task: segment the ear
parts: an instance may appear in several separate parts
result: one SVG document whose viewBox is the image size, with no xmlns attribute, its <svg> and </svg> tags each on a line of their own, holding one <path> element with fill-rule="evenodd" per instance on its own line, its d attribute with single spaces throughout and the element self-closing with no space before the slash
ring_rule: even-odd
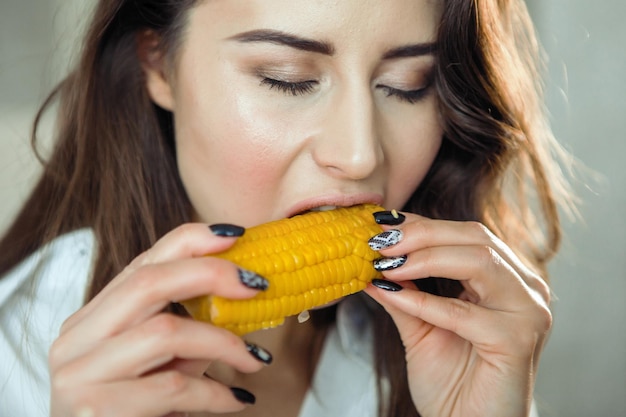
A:
<svg viewBox="0 0 626 417">
<path fill-rule="evenodd" d="M 145 77 L 144 77 L 148 94 L 154 103 L 166 110 L 173 111 L 174 105 L 173 92 L 171 82 L 168 77 L 167 64 L 161 41 L 161 37 L 153 30 L 148 29 L 137 32 L 136 36 L 137 46 L 137 52 Z"/>
</svg>

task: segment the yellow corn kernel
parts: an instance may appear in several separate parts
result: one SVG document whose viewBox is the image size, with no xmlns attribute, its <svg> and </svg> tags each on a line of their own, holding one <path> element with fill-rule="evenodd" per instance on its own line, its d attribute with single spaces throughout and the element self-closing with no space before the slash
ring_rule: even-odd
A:
<svg viewBox="0 0 626 417">
<path fill-rule="evenodd" d="M 374 205 L 361 205 L 348 208 L 311 212 L 249 228 L 230 249 L 214 256 L 229 260 L 243 268 L 258 273 L 269 281 L 268 291 L 259 292 L 254 298 L 245 300 L 232 300 L 217 296 L 205 296 L 181 302 L 195 319 L 212 323 L 240 335 L 264 328 L 275 327 L 283 323 L 285 318 L 328 303 L 342 297 L 363 290 L 371 280 L 382 276 L 373 268 L 372 261 L 380 255 L 369 248 L 367 240 L 383 230 L 375 222 L 372 214 L 383 209 Z"/>
</svg>

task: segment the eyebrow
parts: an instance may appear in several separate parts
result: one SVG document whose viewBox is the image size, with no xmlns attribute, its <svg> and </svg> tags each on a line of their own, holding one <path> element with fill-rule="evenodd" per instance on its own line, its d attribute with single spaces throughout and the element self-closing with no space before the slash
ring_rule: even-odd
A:
<svg viewBox="0 0 626 417">
<path fill-rule="evenodd" d="M 255 30 L 239 34 L 234 36 L 229 39 L 245 43 L 254 43 L 263 42 L 287 46 L 295 49 L 317 53 L 332 56 L 335 52 L 334 48 L 330 43 L 304 38 L 280 31 L 262 29 L 264 30 Z"/>
<path fill-rule="evenodd" d="M 437 45 L 434 41 L 429 43 L 423 43 L 413 44 L 407 45 L 392 49 L 388 51 L 383 55 L 383 59 L 387 60 L 399 58 L 413 57 L 417 57 L 436 54 L 437 49 Z"/>
<path fill-rule="evenodd" d="M 305 38 L 280 31 L 265 29 L 259 29 L 237 34 L 227 39 L 245 43 L 269 43 L 287 46 L 296 49 L 331 56 L 335 54 L 335 48 L 331 43 Z M 437 50 L 437 44 L 434 42 L 405 45 L 388 51 L 383 55 L 383 60 L 388 60 L 400 58 L 425 56 L 434 54 Z"/>
</svg>

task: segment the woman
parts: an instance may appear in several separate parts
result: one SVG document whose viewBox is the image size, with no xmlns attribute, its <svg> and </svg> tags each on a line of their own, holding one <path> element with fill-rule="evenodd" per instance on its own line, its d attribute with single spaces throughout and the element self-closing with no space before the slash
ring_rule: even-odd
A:
<svg viewBox="0 0 626 417">
<path fill-rule="evenodd" d="M 187 413 L 293 416 L 331 415 L 430 416 L 526 416 L 531 413 L 532 393 L 539 357 L 551 325 L 545 265 L 558 247 L 559 234 L 556 201 L 568 201 L 551 154 L 556 150 L 542 115 L 537 77 L 535 40 L 523 1 L 438 1 L 420 0 L 313 2 L 306 0 L 116 1 L 98 3 L 77 67 L 50 97 L 60 96 L 58 142 L 31 197 L 0 244 L 5 344 L 2 348 L 19 361 L 11 373 L 24 380 L 8 386 L 12 408 L 56 416 L 157 416 Z M 306 211 L 371 202 L 403 211 L 400 224 L 384 212 L 376 216 L 385 229 L 394 229 L 399 243 L 380 249 L 384 279 L 357 295 L 315 312 L 312 321 L 299 325 L 291 321 L 278 328 L 247 335 L 245 341 L 224 330 L 190 320 L 173 301 L 209 294 L 247 299 L 263 289 L 240 280 L 236 265 L 207 256 L 230 247 L 247 227 Z M 42 360 L 49 345 L 50 389 Z M 25 319 L 18 313 L 26 305 L 33 306 Z M 28 342 L 39 350 L 18 351 Z M 38 400 L 21 402 L 21 395 Z"/>
</svg>

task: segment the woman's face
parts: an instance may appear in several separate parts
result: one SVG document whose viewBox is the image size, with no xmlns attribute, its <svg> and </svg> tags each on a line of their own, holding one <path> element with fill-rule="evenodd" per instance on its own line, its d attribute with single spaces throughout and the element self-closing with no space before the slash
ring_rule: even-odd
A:
<svg viewBox="0 0 626 417">
<path fill-rule="evenodd" d="M 190 11 L 188 26 L 172 72 L 167 77 L 156 71 L 148 75 L 148 85 L 153 101 L 174 113 L 178 165 L 183 183 L 195 210 L 196 220 L 207 222 L 232 222 L 246 227 L 292 215 L 318 206 L 346 206 L 367 202 L 378 203 L 389 209 L 402 207 L 426 174 L 440 146 L 442 133 L 432 79 L 435 62 L 434 49 L 441 2 L 426 0 L 213 0 L 202 2 Z"/>
</svg>

